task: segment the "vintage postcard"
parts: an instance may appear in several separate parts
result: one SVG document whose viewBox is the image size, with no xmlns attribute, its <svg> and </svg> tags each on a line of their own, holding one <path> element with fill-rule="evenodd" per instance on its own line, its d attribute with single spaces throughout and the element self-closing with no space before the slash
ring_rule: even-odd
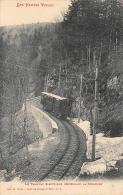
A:
<svg viewBox="0 0 123 195">
<path fill-rule="evenodd" d="M 123 195 L 123 0 L 0 0 L 0 195 L 26 195 L 24 194 L 43 195 L 55 194 L 64 195 Z"/>
</svg>

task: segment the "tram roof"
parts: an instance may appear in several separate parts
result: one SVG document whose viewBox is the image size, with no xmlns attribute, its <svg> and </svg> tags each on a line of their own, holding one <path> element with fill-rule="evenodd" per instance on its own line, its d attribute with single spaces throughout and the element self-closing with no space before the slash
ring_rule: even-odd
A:
<svg viewBox="0 0 123 195">
<path fill-rule="evenodd" d="M 41 93 L 51 97 L 55 98 L 59 100 L 66 100 L 68 98 L 62 97 L 51 93 L 45 92 L 43 92 Z"/>
</svg>

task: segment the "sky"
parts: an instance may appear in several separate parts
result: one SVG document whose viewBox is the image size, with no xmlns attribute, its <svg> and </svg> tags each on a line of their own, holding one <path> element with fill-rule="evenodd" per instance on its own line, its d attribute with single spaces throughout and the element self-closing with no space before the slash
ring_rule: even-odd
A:
<svg viewBox="0 0 123 195">
<path fill-rule="evenodd" d="M 7 26 L 14 25 L 27 24 L 41 22 L 54 22 L 58 19 L 61 19 L 62 14 L 61 13 L 68 9 L 68 8 L 70 4 L 70 0 L 0 0 L 0 26 Z"/>
</svg>

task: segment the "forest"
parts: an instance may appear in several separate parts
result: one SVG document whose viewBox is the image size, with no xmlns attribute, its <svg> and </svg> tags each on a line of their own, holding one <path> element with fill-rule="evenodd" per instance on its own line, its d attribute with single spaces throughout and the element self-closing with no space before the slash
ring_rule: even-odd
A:
<svg viewBox="0 0 123 195">
<path fill-rule="evenodd" d="M 73 103 L 71 117 L 78 117 L 78 109 L 79 105 L 81 74 L 83 77 L 81 96 L 81 119 L 93 122 L 94 100 L 95 87 L 94 83 L 95 77 L 95 69 L 98 68 L 98 77 L 97 81 L 98 85 L 97 96 L 97 111 L 96 126 L 97 130 L 103 130 L 108 134 L 115 135 L 117 129 L 117 134 L 122 136 L 123 130 L 123 113 L 122 109 L 123 101 L 123 32 L 123 6 L 121 0 L 71 0 L 71 4 L 63 17 L 63 21 L 58 21 L 55 23 L 41 23 L 8 27 L 0 27 L 0 117 L 3 117 L 11 113 L 15 114 L 22 106 L 25 98 L 35 97 L 40 95 L 41 91 L 45 90 L 63 96 L 73 98 Z"/>
</svg>

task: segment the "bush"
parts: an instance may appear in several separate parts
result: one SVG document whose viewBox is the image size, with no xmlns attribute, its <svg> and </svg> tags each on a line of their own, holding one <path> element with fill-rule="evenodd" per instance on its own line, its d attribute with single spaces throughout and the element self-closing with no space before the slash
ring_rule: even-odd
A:
<svg viewBox="0 0 123 195">
<path fill-rule="evenodd" d="M 115 137 L 119 136 L 123 136 L 123 120 L 113 119 L 111 120 L 106 123 L 105 122 L 104 129 L 105 136 Z"/>
</svg>

